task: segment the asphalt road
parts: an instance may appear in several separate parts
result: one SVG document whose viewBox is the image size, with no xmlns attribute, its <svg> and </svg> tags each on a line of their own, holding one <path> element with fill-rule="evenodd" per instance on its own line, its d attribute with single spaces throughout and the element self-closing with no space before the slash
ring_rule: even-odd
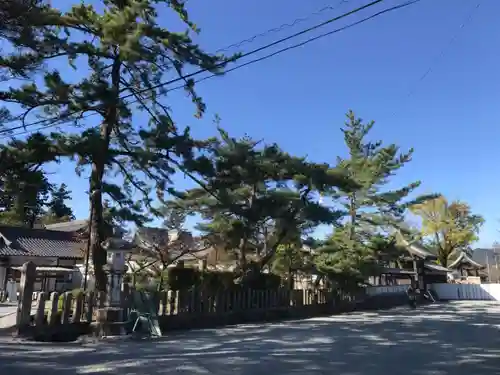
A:
<svg viewBox="0 0 500 375">
<path fill-rule="evenodd" d="M 0 337 L 0 374 L 33 375 L 113 374 L 128 375 L 187 374 L 250 375 L 330 374 L 341 375 L 419 375 L 434 374 L 473 375 L 500 374 L 500 304 L 493 302 L 463 302 L 428 306 L 413 310 L 402 308 L 375 313 L 356 313 L 277 324 L 249 325 L 220 329 L 177 333 L 161 339 L 148 341 L 124 341 L 84 344 L 80 343 L 62 344 L 30 344 Z"/>
</svg>

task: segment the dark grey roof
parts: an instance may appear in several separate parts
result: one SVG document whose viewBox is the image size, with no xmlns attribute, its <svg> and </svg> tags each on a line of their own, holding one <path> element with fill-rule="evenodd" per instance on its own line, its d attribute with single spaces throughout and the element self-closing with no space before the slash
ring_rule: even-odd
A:
<svg viewBox="0 0 500 375">
<path fill-rule="evenodd" d="M 425 262 L 424 265 L 424 267 L 432 271 L 435 271 L 445 273 L 451 272 L 451 270 L 435 263 Z"/>
<path fill-rule="evenodd" d="M 461 252 L 461 253 L 457 259 L 449 265 L 449 268 L 456 269 L 456 268 L 460 268 L 461 265 L 468 265 L 472 267 L 473 268 L 482 269 L 487 267 L 475 261 L 471 258 L 464 252 Z"/>
<path fill-rule="evenodd" d="M 4 240 L 0 245 L 0 255 L 9 256 L 33 256 L 48 257 L 71 258 L 82 258 L 82 242 L 78 240 L 74 234 L 70 232 L 53 231 L 44 229 L 33 229 L 21 227 L 7 226 L 0 225 L 0 234 Z"/>
<path fill-rule="evenodd" d="M 415 271 L 406 269 L 396 268 L 386 267 L 384 267 L 380 269 L 380 274 L 384 274 L 399 275 L 397 274 L 404 275 L 412 275 L 416 273 Z"/>
<path fill-rule="evenodd" d="M 408 241 L 403 234 L 399 231 L 400 232 L 396 232 L 399 247 L 402 247 L 412 256 L 420 258 L 424 260 L 428 260 L 430 261 L 437 260 L 437 256 L 429 251 L 424 245 L 416 241 Z"/>
<path fill-rule="evenodd" d="M 426 247 L 419 243 L 412 243 L 407 246 L 407 248 L 408 252 L 413 255 L 417 256 L 426 260 L 437 260 L 437 256 L 436 255 L 431 253 Z"/>
<path fill-rule="evenodd" d="M 4 246 L 0 245 L 0 256 L 25 256 L 29 255 L 26 251 L 22 250 L 13 249 L 12 247 L 5 245 Z"/>
<path fill-rule="evenodd" d="M 77 232 L 88 228 L 88 220 L 73 220 L 73 221 L 58 223 L 45 225 L 45 229 L 50 230 L 56 231 L 71 232 Z"/>
</svg>

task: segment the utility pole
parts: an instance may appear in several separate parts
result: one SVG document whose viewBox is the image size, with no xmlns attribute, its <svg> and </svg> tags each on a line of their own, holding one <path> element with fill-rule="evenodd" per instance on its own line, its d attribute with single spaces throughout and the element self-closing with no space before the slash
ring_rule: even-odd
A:
<svg viewBox="0 0 500 375">
<path fill-rule="evenodd" d="M 486 260 L 487 268 L 488 278 L 488 282 L 491 283 L 491 276 L 490 269 L 489 258 L 489 254 L 486 254 Z"/>
<path fill-rule="evenodd" d="M 500 283 L 500 271 L 498 265 L 498 259 L 499 255 L 496 250 L 497 249 L 493 249 L 494 253 L 495 269 L 496 282 L 499 283 Z"/>
</svg>

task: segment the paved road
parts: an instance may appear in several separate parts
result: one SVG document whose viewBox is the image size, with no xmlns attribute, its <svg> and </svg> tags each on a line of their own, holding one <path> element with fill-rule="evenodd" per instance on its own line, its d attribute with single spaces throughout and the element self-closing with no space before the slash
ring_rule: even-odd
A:
<svg viewBox="0 0 500 375">
<path fill-rule="evenodd" d="M 7 315 L 11 313 L 15 313 L 17 309 L 17 303 L 1 302 L 0 303 L 0 317 Z"/>
<path fill-rule="evenodd" d="M 252 375 L 328 374 L 343 375 L 431 375 L 471 375 L 500 374 L 500 303 L 469 302 L 428 306 L 415 311 L 404 308 L 376 313 L 358 313 L 277 324 L 253 325 L 175 334 L 159 340 L 139 342 L 124 341 L 93 344 L 28 344 L 0 338 L 0 374 L 35 375 L 113 374 L 129 375 L 184 374 Z"/>
</svg>

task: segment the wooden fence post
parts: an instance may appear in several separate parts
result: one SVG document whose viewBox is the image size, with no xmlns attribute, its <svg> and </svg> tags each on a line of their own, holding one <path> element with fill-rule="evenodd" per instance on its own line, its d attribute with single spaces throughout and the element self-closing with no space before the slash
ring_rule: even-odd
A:
<svg viewBox="0 0 500 375">
<path fill-rule="evenodd" d="M 28 327 L 30 323 L 32 304 L 32 298 L 34 289 L 34 285 L 36 277 L 36 265 L 30 261 L 23 264 L 21 272 L 20 288 L 20 297 L 18 303 L 16 322 L 17 328 L 19 334 L 27 325 Z"/>
</svg>

